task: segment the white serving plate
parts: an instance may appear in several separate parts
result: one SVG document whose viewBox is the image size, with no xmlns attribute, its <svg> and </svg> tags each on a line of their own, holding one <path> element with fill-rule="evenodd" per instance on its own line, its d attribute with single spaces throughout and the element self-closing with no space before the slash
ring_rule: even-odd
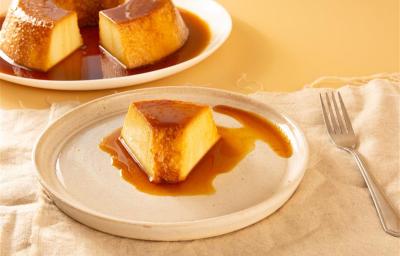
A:
<svg viewBox="0 0 400 256">
<path fill-rule="evenodd" d="M 197 239 L 219 235 L 241 229 L 262 219 L 271 214 L 284 204 L 293 193 L 302 179 L 308 160 L 308 147 L 304 135 L 296 124 L 284 115 L 275 111 L 269 106 L 243 95 L 220 90 L 196 87 L 161 87 L 124 92 L 101 98 L 80 106 L 61 117 L 49 126 L 40 137 L 33 152 L 33 159 L 41 183 L 59 208 L 68 215 L 80 222 L 101 231 L 121 236 L 140 239 L 169 241 Z M 293 147 L 293 155 L 289 158 L 280 158 L 265 143 L 257 142 L 255 149 L 230 172 L 218 175 L 214 181 L 215 194 L 195 196 L 156 196 L 143 193 L 122 179 L 119 171 L 112 166 L 110 156 L 97 148 L 102 138 L 122 125 L 122 121 L 131 102 L 146 99 L 174 99 L 206 104 L 212 106 L 222 104 L 258 113 L 281 127 L 290 140 Z M 240 126 L 235 120 L 214 112 L 217 125 L 230 126 Z"/>
<path fill-rule="evenodd" d="M 148 82 L 163 78 L 178 73 L 195 65 L 205 59 L 218 49 L 226 40 L 231 32 L 232 24 L 231 18 L 229 14 L 217 1 L 211 0 L 173 0 L 174 4 L 179 7 L 187 10 L 197 15 L 205 21 L 209 26 L 211 34 L 211 38 L 209 44 L 200 54 L 189 60 L 166 68 L 140 74 L 113 78 L 86 80 L 67 81 L 59 80 L 45 80 L 28 78 L 5 74 L 0 72 L 0 79 L 23 85 L 40 88 L 60 90 L 94 90 L 116 88 L 134 85 Z"/>
</svg>

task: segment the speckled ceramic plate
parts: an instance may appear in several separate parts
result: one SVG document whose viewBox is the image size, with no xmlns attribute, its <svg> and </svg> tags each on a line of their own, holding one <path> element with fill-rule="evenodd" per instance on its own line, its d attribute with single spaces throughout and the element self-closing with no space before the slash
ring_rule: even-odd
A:
<svg viewBox="0 0 400 256">
<path fill-rule="evenodd" d="M 194 87 L 164 87 L 131 91 L 104 97 L 80 106 L 61 117 L 49 126 L 39 139 L 33 153 L 33 160 L 37 169 L 39 180 L 59 208 L 68 215 L 80 222 L 96 229 L 113 234 L 132 238 L 152 240 L 189 240 L 219 235 L 246 227 L 266 217 L 283 205 L 294 192 L 303 177 L 308 158 L 308 148 L 304 135 L 295 123 L 287 117 L 268 106 L 246 96 L 225 91 Z M 206 104 L 212 106 L 221 104 L 231 106 L 253 112 L 263 116 L 280 127 L 288 137 L 293 147 L 293 155 L 289 158 L 280 157 L 263 143 L 257 142 L 254 150 L 250 153 L 230 172 L 218 175 L 214 181 L 215 193 L 210 195 L 186 196 L 158 196 L 142 193 L 121 178 L 119 173 L 111 164 L 110 156 L 97 148 L 103 137 L 122 125 L 123 119 L 131 102 L 146 99 L 174 99 Z M 239 126 L 236 120 L 214 112 L 216 124 L 231 127 Z"/>
<path fill-rule="evenodd" d="M 217 1 L 211 0 L 174 0 L 175 5 L 181 8 L 189 11 L 197 15 L 207 23 L 210 29 L 211 34 L 211 38 L 206 48 L 198 55 L 184 62 L 168 67 L 144 73 L 120 77 L 88 80 L 73 80 L 69 81 L 57 80 L 46 80 L 29 78 L 11 75 L 0 72 L 0 79 L 27 86 L 42 88 L 60 90 L 94 90 L 115 88 L 134 85 L 152 81 L 176 74 L 195 65 L 205 59 L 218 49 L 226 40 L 231 32 L 232 22 L 229 14 Z M 3 5 L 0 10 L 4 12 Z"/>
</svg>

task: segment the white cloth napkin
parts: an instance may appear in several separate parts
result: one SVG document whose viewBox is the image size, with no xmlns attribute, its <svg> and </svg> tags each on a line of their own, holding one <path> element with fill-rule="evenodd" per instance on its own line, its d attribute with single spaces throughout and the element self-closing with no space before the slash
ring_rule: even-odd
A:
<svg viewBox="0 0 400 256">
<path fill-rule="evenodd" d="M 0 110 L 0 255 L 194 255 L 400 255 L 400 240 L 384 233 L 380 225 L 367 189 L 351 156 L 335 147 L 330 142 L 323 123 L 318 95 L 323 89 L 313 89 L 309 88 L 293 93 L 257 93 L 250 96 L 268 104 L 292 117 L 301 127 L 308 138 L 311 154 L 307 171 L 296 193 L 283 207 L 274 214 L 260 222 L 242 230 L 218 237 L 187 242 L 154 242 L 120 238 L 93 230 L 73 220 L 61 212 L 42 191 L 35 177 L 35 171 L 31 161 L 31 151 L 37 137 L 50 121 L 76 104 L 72 103 L 54 104 L 49 110 Z M 362 87 L 344 87 L 340 89 L 360 142 L 359 150 L 366 160 L 369 169 L 396 208 L 400 213 L 400 140 L 399 136 L 400 96 L 400 85 L 383 80 L 375 80 Z"/>
</svg>

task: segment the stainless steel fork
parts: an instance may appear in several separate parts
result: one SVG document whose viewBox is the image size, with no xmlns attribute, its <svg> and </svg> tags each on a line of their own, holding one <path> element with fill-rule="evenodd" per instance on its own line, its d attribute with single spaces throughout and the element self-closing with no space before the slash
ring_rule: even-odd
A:
<svg viewBox="0 0 400 256">
<path fill-rule="evenodd" d="M 341 96 L 338 91 L 337 96 L 332 92 L 330 93 L 325 93 L 325 101 L 320 93 L 320 98 L 322 107 L 323 115 L 327 130 L 332 141 L 337 147 L 351 153 L 355 159 L 367 186 L 371 196 L 384 231 L 393 236 L 400 237 L 400 219 L 384 195 L 375 183 L 373 179 L 367 170 L 365 165 L 362 160 L 360 155 L 356 149 L 357 143 L 357 139 L 353 130 L 352 125 Z M 338 105 L 336 98 L 340 99 Z"/>
</svg>

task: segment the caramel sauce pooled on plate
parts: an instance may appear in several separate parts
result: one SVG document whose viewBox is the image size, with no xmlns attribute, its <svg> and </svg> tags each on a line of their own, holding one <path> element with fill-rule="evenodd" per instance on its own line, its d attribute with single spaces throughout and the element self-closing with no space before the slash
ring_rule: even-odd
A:
<svg viewBox="0 0 400 256">
<path fill-rule="evenodd" d="M 133 69 L 126 69 L 108 53 L 99 47 L 99 29 L 97 26 L 79 28 L 85 44 L 81 48 L 74 52 L 47 72 L 43 72 L 31 70 L 11 64 L 2 58 L 3 52 L 0 56 L 0 72 L 3 73 L 21 77 L 49 80 L 86 80 L 108 78 L 127 76 L 144 73 L 169 67 L 186 61 L 198 55 L 205 49 L 209 42 L 211 37 L 210 31 L 208 25 L 196 15 L 186 10 L 180 9 L 181 15 L 189 30 L 189 37 L 183 46 L 175 52 L 154 64 Z M 4 21 L 4 17 L 0 17 L 0 28 Z"/>
<path fill-rule="evenodd" d="M 204 195 L 214 193 L 213 180 L 219 174 L 227 172 L 231 170 L 255 148 L 255 142 L 258 140 L 262 141 L 269 145 L 273 151 L 281 157 L 288 158 L 292 155 L 292 148 L 289 140 L 279 127 L 259 115 L 227 106 L 222 105 L 214 107 L 214 111 L 231 117 L 235 119 L 243 126 L 239 128 L 217 127 L 221 138 L 207 153 L 194 168 L 190 173 L 184 182 L 173 184 L 159 184 L 151 183 L 145 173 L 133 159 L 125 149 L 119 140 L 121 128 L 115 131 L 103 139 L 98 147 L 112 156 L 112 165 L 121 170 L 122 177 L 134 186 L 140 191 L 148 194 L 157 195 L 173 196 L 180 195 Z"/>
</svg>

